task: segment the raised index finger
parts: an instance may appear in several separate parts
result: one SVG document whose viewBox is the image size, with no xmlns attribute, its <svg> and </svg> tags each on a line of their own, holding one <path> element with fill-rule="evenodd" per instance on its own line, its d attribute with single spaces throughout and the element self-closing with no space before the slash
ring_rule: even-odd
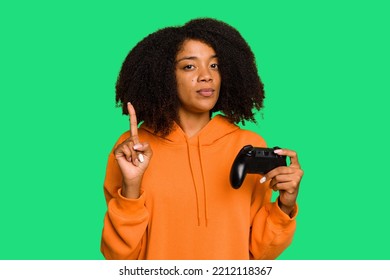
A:
<svg viewBox="0 0 390 280">
<path fill-rule="evenodd" d="M 136 114 L 135 110 L 133 106 L 129 101 L 127 104 L 127 107 L 129 115 L 130 129 L 130 133 L 134 144 L 138 144 L 139 143 L 138 136 L 138 127 Z"/>
</svg>

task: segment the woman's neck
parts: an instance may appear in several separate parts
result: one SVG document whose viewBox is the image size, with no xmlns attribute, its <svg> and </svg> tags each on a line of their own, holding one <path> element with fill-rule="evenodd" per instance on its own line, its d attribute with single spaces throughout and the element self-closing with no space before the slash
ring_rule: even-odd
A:
<svg viewBox="0 0 390 280">
<path fill-rule="evenodd" d="M 209 112 L 198 114 L 189 114 L 185 112 L 180 112 L 179 110 L 179 118 L 178 123 L 181 128 L 189 138 L 190 138 L 199 133 L 201 129 L 207 125 L 210 120 L 210 114 Z"/>
</svg>

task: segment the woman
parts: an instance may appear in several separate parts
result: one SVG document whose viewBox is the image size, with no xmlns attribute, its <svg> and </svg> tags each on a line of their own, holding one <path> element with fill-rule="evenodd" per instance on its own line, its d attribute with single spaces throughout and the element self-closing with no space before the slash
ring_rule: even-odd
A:
<svg viewBox="0 0 390 280">
<path fill-rule="evenodd" d="M 238 31 L 223 22 L 207 18 L 193 20 L 181 27 L 171 27 L 159 30 L 143 39 L 128 55 L 122 66 L 116 86 L 116 100 L 130 118 L 130 130 L 119 138 L 109 157 L 104 186 L 105 195 L 108 208 L 104 222 L 101 249 L 106 259 L 274 259 L 291 243 L 296 226 L 295 219 L 297 212 L 296 200 L 301 179 L 303 174 L 295 152 L 287 149 L 278 150 L 278 154 L 289 156 L 291 161 L 290 167 L 277 167 L 264 176 L 255 174 L 248 175 L 238 190 L 231 188 L 229 181 L 229 173 L 235 157 L 242 147 L 249 144 L 263 148 L 267 145 L 261 136 L 238 127 L 234 123 L 254 120 L 252 109 L 262 109 L 264 96 L 263 85 L 258 75 L 253 53 Z M 276 202 L 271 202 L 272 190 L 280 192 Z M 138 122 L 143 122 L 138 130 Z"/>
</svg>

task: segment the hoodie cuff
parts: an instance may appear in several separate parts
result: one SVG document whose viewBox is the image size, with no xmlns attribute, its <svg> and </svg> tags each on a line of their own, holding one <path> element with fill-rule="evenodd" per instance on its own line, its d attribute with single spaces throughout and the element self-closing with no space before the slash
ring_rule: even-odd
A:
<svg viewBox="0 0 390 280">
<path fill-rule="evenodd" d="M 112 211 L 122 216 L 137 218 L 141 218 L 148 214 L 147 213 L 145 206 L 145 193 L 141 193 L 140 197 L 137 199 L 130 199 L 123 196 L 122 197 L 121 191 L 121 187 L 118 191 L 118 196 L 116 199 L 112 199 L 110 202 Z"/>
<path fill-rule="evenodd" d="M 278 199 L 276 202 L 272 203 L 270 208 L 269 211 L 269 218 L 272 224 L 276 226 L 276 227 L 280 226 L 284 227 L 295 221 L 296 217 L 298 213 L 298 205 L 296 204 L 290 216 L 283 212 L 278 205 Z"/>
</svg>

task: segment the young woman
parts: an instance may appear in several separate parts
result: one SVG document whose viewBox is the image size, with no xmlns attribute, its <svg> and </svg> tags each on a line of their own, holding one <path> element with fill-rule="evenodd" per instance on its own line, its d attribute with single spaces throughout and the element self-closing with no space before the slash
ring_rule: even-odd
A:
<svg viewBox="0 0 390 280">
<path fill-rule="evenodd" d="M 241 129 L 235 123 L 254 120 L 253 109 L 262 109 L 264 96 L 263 85 L 258 75 L 254 57 L 248 45 L 236 29 L 225 23 L 213 19 L 205 18 L 193 20 L 180 27 L 170 27 L 159 30 L 146 37 L 133 48 L 123 63 L 116 86 L 116 100 L 130 118 L 130 130 L 124 133 L 118 140 L 109 156 L 104 187 L 106 200 L 108 207 L 104 222 L 101 247 L 103 255 L 108 259 L 274 259 L 291 243 L 296 225 L 295 219 L 297 212 L 296 201 L 300 182 L 303 174 L 296 154 L 293 150 L 281 149 L 276 153 L 290 157 L 290 166 L 276 168 L 264 175 L 248 174 L 239 190 L 230 186 L 229 177 L 231 166 L 239 150 L 247 144 L 259 147 L 267 146 L 262 137 L 253 132 Z M 272 190 L 280 192 L 276 202 L 271 202 Z"/>
</svg>

